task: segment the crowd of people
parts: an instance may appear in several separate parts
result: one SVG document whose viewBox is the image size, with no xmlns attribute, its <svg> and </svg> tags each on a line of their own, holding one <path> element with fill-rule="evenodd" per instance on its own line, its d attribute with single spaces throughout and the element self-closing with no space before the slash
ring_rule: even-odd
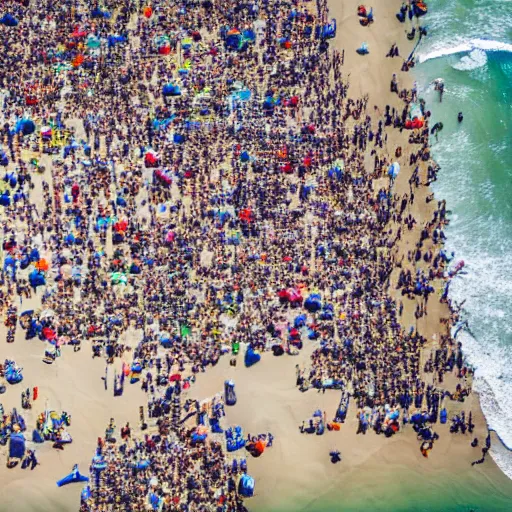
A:
<svg viewBox="0 0 512 512">
<path fill-rule="evenodd" d="M 417 299 L 417 318 L 427 314 L 427 302 L 449 262 L 440 255 L 447 212 L 443 202 L 422 229 L 415 253 L 399 261 L 399 240 L 417 224 L 409 211 L 429 160 L 428 125 L 414 133 L 409 164 L 416 166 L 408 195 L 396 194 L 388 170 L 393 161 L 387 135 L 404 128 L 413 92 L 396 90 L 404 101 L 403 111 L 370 109 L 367 98 L 350 98 L 349 79 L 343 75 L 342 55 L 328 46 L 332 33 L 326 1 L 241 1 L 103 0 L 99 2 L 27 0 L 9 3 L 0 30 L 4 51 L 0 53 L 2 117 L 0 160 L 5 169 L 2 202 L 3 261 L 1 298 L 4 311 L 12 311 L 15 296 L 41 299 L 41 309 L 27 312 L 22 323 L 27 338 L 37 336 L 48 342 L 44 362 L 57 365 L 60 357 L 73 358 L 66 345 L 89 350 L 109 366 L 125 361 L 115 392 L 121 393 L 126 377 L 141 381 L 160 420 L 158 437 L 116 443 L 100 441 L 97 455 L 107 460 L 100 487 L 82 503 L 85 511 L 93 499 L 95 510 L 123 510 L 140 510 L 150 488 L 163 510 L 222 510 L 237 510 L 244 506 L 235 488 L 228 486 L 225 454 L 219 442 L 192 444 L 184 425 L 170 429 L 165 418 L 171 407 L 158 398 L 176 372 L 189 377 L 175 386 L 183 387 L 241 343 L 277 354 L 294 353 L 311 339 L 317 347 L 298 381 L 302 389 L 334 387 L 349 389 L 359 409 L 360 431 L 379 426 L 397 411 L 426 410 L 430 422 L 436 422 L 442 396 L 424 377 L 420 351 L 428 341 L 415 329 L 405 330 L 402 324 L 403 300 Z M 458 345 L 447 335 L 425 369 L 442 377 L 449 361 L 463 371 Z M 437 168 L 428 167 L 427 183 L 436 178 Z M 143 455 L 151 469 L 133 466 Z M 402 267 L 394 287 L 391 277 L 397 265 Z M 162 490 L 163 481 L 181 492 Z M 192 471 L 201 478 L 183 480 Z"/>
</svg>

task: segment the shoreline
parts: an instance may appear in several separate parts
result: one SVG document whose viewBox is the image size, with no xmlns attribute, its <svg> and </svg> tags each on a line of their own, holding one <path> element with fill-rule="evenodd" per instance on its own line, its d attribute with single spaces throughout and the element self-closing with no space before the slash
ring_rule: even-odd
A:
<svg viewBox="0 0 512 512">
<path fill-rule="evenodd" d="M 464 403 L 447 401 L 448 423 L 435 428 L 441 433 L 427 459 L 422 456 L 416 436 L 409 425 L 387 440 L 370 430 L 368 435 L 357 435 L 356 399 L 352 399 L 346 422 L 341 427 L 341 432 L 327 432 L 322 436 L 307 436 L 298 432 L 300 424 L 318 408 L 333 414 L 339 402 L 339 392 L 331 390 L 321 394 L 313 388 L 302 394 L 297 390 L 295 364 L 311 364 L 311 353 L 320 346 L 318 342 L 308 340 L 298 356 L 273 357 L 270 351 L 264 352 L 260 363 L 249 369 L 243 367 L 242 357 L 238 355 L 238 366 L 231 367 L 226 353 L 215 365 L 196 375 L 197 380 L 185 393 L 186 397 L 206 399 L 222 392 L 224 380 L 229 377 L 236 382 L 238 398 L 236 406 L 226 408 L 226 423 L 243 425 L 245 433 L 272 432 L 276 442 L 259 458 L 249 458 L 249 472 L 256 480 L 256 497 L 243 501 L 248 508 L 257 512 L 299 511 L 320 512 L 325 502 L 328 510 L 347 499 L 358 511 L 369 503 L 377 510 L 386 510 L 381 502 L 383 494 L 390 500 L 389 511 L 405 510 L 425 493 L 441 496 L 445 486 L 453 487 L 449 496 L 458 503 L 465 499 L 463 506 L 480 505 L 487 492 L 494 501 L 485 512 L 499 512 L 512 494 L 512 485 L 492 459 L 472 468 L 470 462 L 479 457 L 480 446 L 471 452 L 469 435 L 449 434 L 450 418 L 461 410 L 472 409 L 476 435 L 483 444 L 487 429 L 477 392 L 471 392 Z M 69 430 L 76 441 L 61 452 L 45 446 L 40 450 L 42 466 L 33 472 L 0 468 L 0 481 L 8 496 L 0 507 L 24 512 L 69 510 L 78 508 L 80 488 L 71 486 L 56 490 L 55 481 L 66 474 L 75 462 L 85 472 L 94 453 L 96 438 L 102 436 L 109 419 L 114 416 L 118 427 L 128 422 L 137 423 L 138 405 L 148 403 L 148 395 L 135 386 L 129 386 L 122 397 L 112 398 L 113 371 L 118 369 L 119 361 L 111 369 L 103 389 L 103 361 L 90 358 L 89 342 L 78 354 L 68 352 L 54 365 L 43 365 L 35 347 L 39 340 L 28 342 L 19 337 L 15 343 L 6 346 L 5 353 L 23 366 L 26 373 L 22 386 L 8 388 L 2 399 L 6 409 L 19 406 L 19 390 L 25 386 L 41 386 L 40 397 L 30 415 L 30 430 L 45 399 L 56 409 L 70 411 L 74 419 Z M 396 69 L 403 60 L 383 57 L 391 44 L 397 43 L 403 56 L 413 44 L 400 39 L 404 27 L 394 18 L 400 2 L 375 7 L 376 22 L 370 27 L 359 26 L 356 0 L 348 0 L 339 5 L 331 0 L 330 16 L 338 19 L 338 35 L 331 46 L 344 52 L 343 78 L 350 73 L 349 99 L 368 98 L 368 113 L 382 112 L 386 103 L 399 109 L 404 105 L 402 100 L 388 91 L 392 73 L 398 73 L 400 88 L 412 89 L 413 76 Z M 406 211 L 416 218 L 417 224 L 408 232 L 401 221 L 390 221 L 389 241 L 403 227 L 403 237 L 390 253 L 394 267 L 389 279 L 393 299 L 404 302 L 400 320 L 404 332 L 410 326 L 427 340 L 420 354 L 420 376 L 429 384 L 438 385 L 437 377 L 422 369 L 444 334 L 449 335 L 454 316 L 448 305 L 439 301 L 443 281 L 438 279 L 428 305 L 428 315 L 414 318 L 419 300 L 406 298 L 397 286 L 400 271 L 408 267 L 407 253 L 414 248 L 424 224 L 432 218 L 437 200 L 425 203 L 431 188 L 421 186 L 414 189 L 415 199 Z M 384 150 L 392 163 L 397 146 L 404 148 L 400 157 L 401 172 L 394 183 L 393 194 L 399 197 L 408 192 L 412 168 L 407 162 L 409 155 L 408 133 L 389 128 Z M 443 388 L 456 393 L 454 370 L 446 373 Z M 331 464 L 327 455 L 334 447 L 342 452 L 342 464 Z M 134 348 L 142 334 L 130 326 L 130 333 L 123 333 Z M 366 37 L 371 54 L 359 57 L 354 51 Z M 387 175 L 381 172 L 381 177 L 374 180 L 373 195 L 388 182 Z M 40 297 L 36 296 L 22 304 L 19 309 L 37 308 Z M 425 180 L 429 160 L 422 164 L 420 179 Z M 185 208 L 190 215 L 191 194 L 184 196 Z M 112 242 L 106 241 L 105 251 L 110 258 L 113 253 Z M 365 151 L 365 164 L 372 169 L 372 155 Z M 181 194 L 174 183 L 171 195 Z M 452 510 L 446 506 L 423 510 Z M 36 186 L 41 186 L 41 176 L 35 175 Z M 0 338 L 5 338 L 6 329 L 1 325 Z M 427 249 L 434 248 L 429 239 Z"/>
<path fill-rule="evenodd" d="M 426 54 L 421 44 L 417 49 L 416 56 L 417 65 L 421 65 L 429 60 L 448 57 L 452 55 L 465 54 L 473 50 L 478 49 L 494 52 L 502 51 L 506 52 L 510 51 L 510 45 L 502 42 L 492 41 L 489 44 L 486 39 L 471 40 L 471 44 L 460 44 L 452 49 L 449 47 L 444 50 L 438 50 L 427 53 Z M 482 411 L 487 427 L 492 439 L 492 445 L 490 453 L 498 467 L 509 479 L 512 479 L 512 473 L 510 473 L 510 461 L 506 465 L 509 469 L 508 473 L 501 466 L 495 458 L 494 447 L 503 454 L 502 457 L 505 457 L 512 461 L 512 445 L 509 446 L 495 428 L 491 427 L 479 399 L 479 407 Z M 431 99 L 427 103 L 427 108 L 431 109 L 435 118 L 439 118 L 438 111 L 443 108 L 440 103 Z M 452 292 L 448 294 L 450 311 L 458 316 L 460 309 L 456 301 L 454 308 L 452 304 Z M 415 66 L 411 71 L 412 76 L 419 80 L 421 79 L 421 73 Z M 419 88 L 424 90 L 425 94 L 431 84 L 419 82 Z M 432 161 L 437 164 L 435 159 L 436 147 L 436 143 L 432 147 L 433 156 Z M 468 352 L 463 341 L 462 343 L 462 350 L 468 360 Z M 466 331 L 467 335 L 474 338 L 473 333 L 463 327 L 462 332 Z M 470 363 L 474 371 L 478 371 L 478 366 Z M 493 400 L 495 400 L 494 393 L 490 387 L 487 392 L 493 394 Z M 485 381 L 485 387 L 489 386 L 484 377 L 480 377 Z M 461 304 L 466 303 L 465 298 L 463 295 Z M 452 246 L 457 254 L 459 248 Z M 428 25 L 428 15 L 424 22 Z M 478 391 L 478 396 L 486 393 Z M 426 41 L 431 37 L 430 32 Z M 440 192 L 436 192 L 436 198 Z M 448 210 L 452 210 L 448 204 Z M 449 172 L 445 168 L 444 172 Z M 452 214 L 450 211 L 448 217 Z M 497 406 L 502 409 L 501 405 Z M 452 324 L 456 324 L 455 320 Z"/>
</svg>

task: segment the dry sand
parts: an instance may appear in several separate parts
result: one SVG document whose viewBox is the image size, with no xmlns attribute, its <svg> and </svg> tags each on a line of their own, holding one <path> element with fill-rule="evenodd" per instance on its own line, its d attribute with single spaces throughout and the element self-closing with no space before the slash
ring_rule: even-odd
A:
<svg viewBox="0 0 512 512">
<path fill-rule="evenodd" d="M 512 485 L 489 458 L 480 466 L 471 469 L 470 462 L 479 456 L 481 450 L 471 451 L 469 436 L 449 436 L 447 425 L 437 429 L 441 436 L 428 460 L 422 457 L 412 428 L 389 439 L 369 433 L 365 436 L 356 436 L 355 408 L 351 407 L 348 420 L 339 432 L 327 432 L 323 437 L 300 434 L 298 428 L 317 409 L 325 410 L 330 420 L 339 401 L 339 392 L 331 391 L 322 394 L 312 391 L 300 393 L 295 386 L 295 364 L 303 364 L 311 350 L 310 346 L 300 356 L 275 358 L 266 353 L 259 364 L 247 370 L 240 364 L 235 368 L 229 366 L 227 358 L 223 358 L 216 367 L 201 375 L 190 391 L 191 396 L 203 398 L 221 391 L 225 378 L 234 378 L 238 399 L 237 406 L 227 409 L 228 424 L 242 424 L 246 433 L 272 432 L 275 437 L 274 446 L 266 451 L 260 459 L 249 459 L 249 471 L 256 479 L 256 496 L 247 503 L 251 510 L 264 511 L 290 510 L 315 511 L 324 502 L 338 503 L 329 510 L 350 510 L 349 502 L 362 494 L 368 497 L 367 505 L 378 511 L 385 488 L 404 494 L 396 500 L 410 510 L 420 509 L 406 497 L 410 486 L 427 485 L 428 490 L 435 493 L 439 482 L 461 489 L 483 490 L 503 497 L 503 504 L 512 494 Z M 9 387 L 1 399 L 5 408 L 20 407 L 20 392 L 27 387 L 39 386 L 40 396 L 30 413 L 25 415 L 30 431 L 37 415 L 44 410 L 46 400 L 55 411 L 67 410 L 72 416 L 71 434 L 75 441 L 62 452 L 52 450 L 50 443 L 37 451 L 41 465 L 35 471 L 0 468 L 1 512 L 70 511 L 78 509 L 80 486 L 56 487 L 55 481 L 67 474 L 76 462 L 86 474 L 98 437 L 102 435 L 110 418 L 115 417 L 118 428 L 127 421 L 137 424 L 139 405 L 145 404 L 146 398 L 137 386 L 127 386 L 123 397 L 113 398 L 111 381 L 108 391 L 104 391 L 104 360 L 92 360 L 90 348 L 86 345 L 79 354 L 66 347 L 61 358 L 50 367 L 41 362 L 43 347 L 39 340 L 25 341 L 18 327 L 16 343 L 2 346 L 2 358 L 12 358 L 25 369 L 23 384 Z M 370 109 L 376 104 L 382 110 L 386 104 L 400 106 L 398 98 L 388 92 L 392 72 L 397 72 L 401 84 L 410 83 L 412 77 L 399 72 L 402 59 L 386 59 L 385 55 L 392 43 L 398 43 L 402 55 L 406 55 L 410 46 L 404 35 L 404 26 L 397 23 L 394 17 L 401 1 L 377 0 L 373 2 L 375 23 L 368 28 L 359 26 L 356 0 L 331 0 L 331 15 L 338 21 L 338 36 L 334 43 L 345 55 L 344 73 L 350 77 L 349 97 L 356 98 L 368 94 Z M 439 316 L 448 313 L 441 307 L 433 306 L 434 312 L 420 322 L 419 329 L 427 336 L 440 331 Z M 485 421 L 479 409 L 477 395 L 472 395 L 471 404 L 479 438 L 485 438 Z M 414 212 L 416 218 L 428 218 L 429 212 L 418 194 Z M 397 182 L 397 190 L 406 190 L 408 174 L 407 165 L 402 165 L 402 173 Z M 333 448 L 342 451 L 343 463 L 335 465 L 330 463 L 328 454 Z M 354 51 L 364 40 L 369 44 L 370 55 L 359 57 Z M 404 141 L 398 134 L 388 145 L 390 153 Z M 406 304 L 405 318 L 412 318 L 413 304 Z M 0 339 L 6 339 L 3 325 L 0 330 Z M 397 484 L 397 479 L 404 479 L 402 489 Z M 401 250 L 414 239 L 412 234 Z M 20 309 L 29 309 L 25 302 Z"/>
</svg>

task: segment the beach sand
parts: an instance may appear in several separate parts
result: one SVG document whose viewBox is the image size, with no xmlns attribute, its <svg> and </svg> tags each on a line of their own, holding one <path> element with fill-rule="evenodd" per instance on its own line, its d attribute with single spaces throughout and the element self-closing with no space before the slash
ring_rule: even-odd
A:
<svg viewBox="0 0 512 512">
<path fill-rule="evenodd" d="M 188 395 L 202 399 L 222 391 L 225 378 L 231 378 L 236 382 L 237 406 L 226 408 L 228 424 L 242 424 L 245 433 L 273 432 L 275 443 L 258 459 L 249 458 L 249 473 L 256 478 L 256 496 L 246 502 L 250 510 L 257 512 L 300 511 L 308 512 L 360 510 L 452 510 L 452 505 L 488 511 L 507 510 L 512 503 L 512 483 L 499 470 L 489 456 L 483 465 L 471 467 L 470 462 L 480 457 L 480 449 L 471 449 L 469 435 L 449 435 L 449 424 L 435 428 L 441 436 L 427 460 L 422 456 L 414 432 L 410 428 L 390 439 L 372 434 L 357 436 L 356 409 L 352 406 L 340 432 L 328 432 L 323 436 L 299 434 L 299 426 L 317 409 L 325 410 L 328 418 L 332 417 L 339 402 L 339 392 L 331 391 L 321 394 L 313 390 L 301 394 L 295 385 L 295 364 L 304 364 L 313 347 L 308 347 L 299 356 L 275 358 L 270 354 L 264 354 L 260 363 L 249 369 L 243 368 L 241 355 L 237 367 L 231 367 L 226 357 L 214 368 L 199 376 Z M 49 443 L 37 450 L 41 465 L 35 471 L 0 468 L 1 512 L 69 511 L 78 509 L 80 486 L 57 488 L 55 482 L 69 472 L 76 462 L 86 474 L 99 435 L 103 434 L 109 419 L 114 416 L 118 428 L 126 422 L 138 423 L 138 407 L 147 401 L 139 386 L 128 386 L 123 396 L 114 398 L 110 381 L 108 392 L 104 388 L 104 360 L 92 358 L 88 345 L 74 355 L 68 346 L 56 364 L 48 366 L 41 362 L 42 346 L 36 339 L 26 343 L 20 328 L 13 345 L 3 345 L 2 358 L 13 358 L 24 370 L 25 379 L 22 384 L 10 386 L 1 398 L 5 408 L 20 407 L 20 392 L 27 387 L 39 386 L 40 395 L 26 419 L 31 430 L 37 415 L 44 410 L 46 399 L 51 409 L 68 411 L 73 418 L 69 431 L 75 441 L 61 452 L 52 449 Z M 399 71 L 403 59 L 385 59 L 391 43 L 397 43 L 403 57 L 411 46 L 405 37 L 404 27 L 394 19 L 401 1 L 374 1 L 375 23 L 369 27 L 360 27 L 356 12 L 358 3 L 354 0 L 331 0 L 331 16 L 337 19 L 339 33 L 333 45 L 344 52 L 344 74 L 350 76 L 349 97 L 369 96 L 369 109 L 376 105 L 382 111 L 386 104 L 399 107 L 402 101 L 388 91 L 392 73 L 397 73 L 400 85 L 410 87 L 412 77 Z M 429 314 L 418 322 L 417 328 L 429 339 L 443 331 L 440 319 L 449 315 L 447 307 L 433 302 L 429 304 Z M 486 424 L 479 407 L 477 394 L 473 394 L 464 405 L 464 410 L 472 409 L 476 436 L 483 440 L 486 434 Z M 417 220 L 430 219 L 431 211 L 423 199 L 429 192 L 424 188 L 418 190 L 413 212 Z M 411 170 L 406 166 L 404 150 L 401 173 L 396 183 L 396 191 L 406 191 Z M 396 132 L 387 142 L 390 155 L 399 144 L 405 148 L 406 135 Z M 418 237 L 418 227 L 404 238 L 399 250 L 403 255 Z M 406 301 L 404 305 L 404 326 L 413 324 L 414 302 Z M 339 464 L 331 464 L 328 455 L 332 449 L 340 450 L 343 461 Z M 364 40 L 369 44 L 370 54 L 362 57 L 354 52 Z M 0 330 L 0 339 L 6 339 L 3 325 Z M 24 302 L 21 310 L 31 307 Z"/>
</svg>

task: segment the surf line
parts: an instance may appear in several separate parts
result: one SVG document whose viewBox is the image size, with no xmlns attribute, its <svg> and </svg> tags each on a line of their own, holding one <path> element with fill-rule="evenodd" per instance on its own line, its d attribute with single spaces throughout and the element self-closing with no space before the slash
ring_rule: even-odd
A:
<svg viewBox="0 0 512 512">
<path fill-rule="evenodd" d="M 512 44 L 503 42 L 483 39 L 473 39 L 469 41 L 449 48 L 445 48 L 427 53 L 426 55 L 419 55 L 419 62 L 422 63 L 434 59 L 460 53 L 468 53 L 474 50 L 482 50 L 488 52 L 503 52 L 512 53 Z"/>
</svg>

